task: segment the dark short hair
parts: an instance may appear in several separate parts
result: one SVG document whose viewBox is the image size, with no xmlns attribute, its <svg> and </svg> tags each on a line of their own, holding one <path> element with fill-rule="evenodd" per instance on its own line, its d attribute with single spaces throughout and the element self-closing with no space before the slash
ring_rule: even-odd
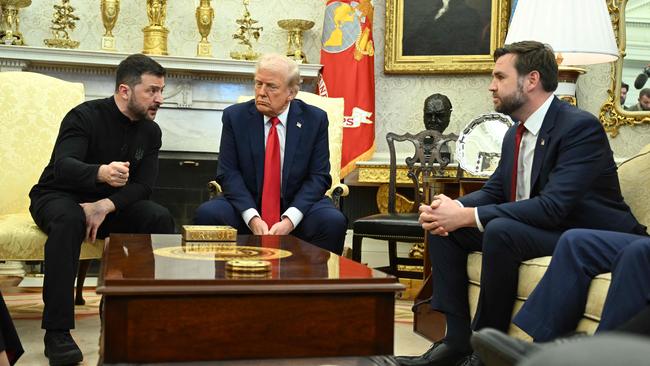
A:
<svg viewBox="0 0 650 366">
<path fill-rule="evenodd" d="M 118 89 L 120 84 L 125 84 L 132 88 L 141 82 L 141 76 L 144 74 L 151 74 L 155 76 L 162 77 L 166 76 L 166 70 L 157 62 L 148 56 L 141 54 L 132 54 L 122 61 L 120 63 L 117 68 L 115 90 L 116 92 Z"/>
<path fill-rule="evenodd" d="M 643 88 L 645 89 L 641 89 L 639 93 L 639 97 L 646 96 L 644 97 L 650 98 L 650 88 Z"/>
<path fill-rule="evenodd" d="M 550 92 L 555 91 L 558 85 L 558 67 L 553 50 L 550 46 L 536 41 L 522 41 L 506 45 L 504 47 L 498 48 L 494 51 L 494 61 L 507 54 L 513 54 L 517 56 L 515 60 L 515 67 L 519 76 L 525 75 L 533 71 L 539 72 L 542 85 L 545 91 Z"/>
<path fill-rule="evenodd" d="M 621 89 L 625 89 L 629 91 L 629 85 L 627 83 L 623 82 L 621 84 Z"/>
</svg>

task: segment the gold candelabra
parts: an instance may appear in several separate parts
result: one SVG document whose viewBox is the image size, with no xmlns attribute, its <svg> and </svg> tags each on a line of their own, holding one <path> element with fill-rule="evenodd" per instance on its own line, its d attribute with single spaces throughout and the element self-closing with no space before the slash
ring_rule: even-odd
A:
<svg viewBox="0 0 650 366">
<path fill-rule="evenodd" d="M 105 33 L 102 37 L 101 44 L 101 49 L 111 51 L 115 51 L 116 49 L 115 38 L 112 32 L 117 20 L 120 8 L 120 0 L 101 0 L 100 6 L 103 25 L 105 29 Z"/>
<path fill-rule="evenodd" d="M 19 9 L 27 7 L 31 4 L 31 0 L 0 0 L 0 10 L 2 14 L 2 18 L 0 20 L 0 43 L 8 45 L 26 45 L 22 34 L 19 30 L 20 19 L 19 18 Z"/>
<path fill-rule="evenodd" d="M 253 60 L 257 59 L 261 54 L 254 52 L 251 39 L 257 41 L 261 34 L 263 27 L 254 26 L 258 21 L 251 18 L 249 10 L 248 11 L 249 0 L 243 0 L 244 9 L 244 13 L 242 18 L 235 20 L 239 27 L 235 34 L 233 34 L 233 38 L 238 40 L 238 44 L 245 46 L 246 50 L 241 52 L 235 51 L 230 51 L 230 56 L 234 59 Z"/>
<path fill-rule="evenodd" d="M 46 39 L 43 41 L 48 47 L 65 48 L 77 48 L 79 45 L 79 41 L 71 40 L 68 31 L 71 31 L 75 29 L 76 25 L 75 21 L 81 19 L 74 14 L 75 8 L 70 5 L 70 0 L 61 0 L 61 5 L 54 5 L 54 12 L 52 22 L 52 26 L 50 26 L 54 38 Z"/>
<path fill-rule="evenodd" d="M 281 28 L 288 31 L 287 46 L 287 56 L 294 59 L 297 63 L 307 63 L 306 56 L 302 49 L 303 41 L 303 32 L 312 28 L 316 24 L 312 21 L 299 19 L 284 19 L 277 22 L 280 27 Z"/>
<path fill-rule="evenodd" d="M 212 57 L 212 48 L 207 38 L 211 30 L 214 14 L 214 10 L 210 4 L 210 0 L 200 0 L 200 4 L 196 9 L 195 17 L 196 16 L 197 25 L 201 38 L 197 46 L 197 56 L 202 57 Z"/>
<path fill-rule="evenodd" d="M 147 0 L 147 14 L 149 21 L 149 25 L 143 28 L 144 40 L 143 54 L 167 55 L 167 39 L 169 31 L 164 25 L 166 14 L 166 10 L 167 0 Z"/>
</svg>

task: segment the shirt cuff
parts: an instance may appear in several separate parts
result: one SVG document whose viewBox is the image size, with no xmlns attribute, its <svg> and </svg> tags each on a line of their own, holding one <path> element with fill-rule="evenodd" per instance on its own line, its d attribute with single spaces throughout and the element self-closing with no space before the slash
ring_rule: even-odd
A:
<svg viewBox="0 0 650 366">
<path fill-rule="evenodd" d="M 249 208 L 242 213 L 242 218 L 246 225 L 250 228 L 249 223 L 255 216 L 260 216 L 259 212 L 254 208 Z"/>
<path fill-rule="evenodd" d="M 478 208 L 474 208 L 474 214 L 477 227 L 480 232 L 484 232 L 484 228 L 479 218 L 478 212 Z"/>
<path fill-rule="evenodd" d="M 295 229 L 299 224 L 303 218 L 304 216 L 302 212 L 296 208 L 294 207 L 290 207 L 282 214 L 281 218 L 285 218 L 285 217 L 289 218 L 293 225 Z"/>
</svg>

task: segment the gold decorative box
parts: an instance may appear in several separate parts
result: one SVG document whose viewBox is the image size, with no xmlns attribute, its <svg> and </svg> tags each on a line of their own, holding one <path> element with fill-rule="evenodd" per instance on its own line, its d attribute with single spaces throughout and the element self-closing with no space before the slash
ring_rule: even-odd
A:
<svg viewBox="0 0 650 366">
<path fill-rule="evenodd" d="M 182 227 L 182 237 L 184 241 L 236 241 L 237 237 L 237 230 L 230 226 L 184 225 Z"/>
</svg>

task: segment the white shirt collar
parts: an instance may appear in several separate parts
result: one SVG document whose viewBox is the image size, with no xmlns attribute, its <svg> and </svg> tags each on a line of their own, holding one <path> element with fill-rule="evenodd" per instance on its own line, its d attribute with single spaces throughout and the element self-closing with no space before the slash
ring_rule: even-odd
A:
<svg viewBox="0 0 650 366">
<path fill-rule="evenodd" d="M 286 109 L 280 114 L 276 117 L 280 120 L 280 124 L 284 126 L 286 126 L 287 118 L 288 120 L 288 115 L 291 103 L 289 102 Z M 271 117 L 264 115 L 264 124 L 269 123 L 269 121 Z"/>
<path fill-rule="evenodd" d="M 546 114 L 555 96 L 552 93 L 545 102 L 532 114 L 529 117 L 525 122 L 524 125 L 528 132 L 536 136 L 541 128 L 543 122 Z"/>
</svg>

